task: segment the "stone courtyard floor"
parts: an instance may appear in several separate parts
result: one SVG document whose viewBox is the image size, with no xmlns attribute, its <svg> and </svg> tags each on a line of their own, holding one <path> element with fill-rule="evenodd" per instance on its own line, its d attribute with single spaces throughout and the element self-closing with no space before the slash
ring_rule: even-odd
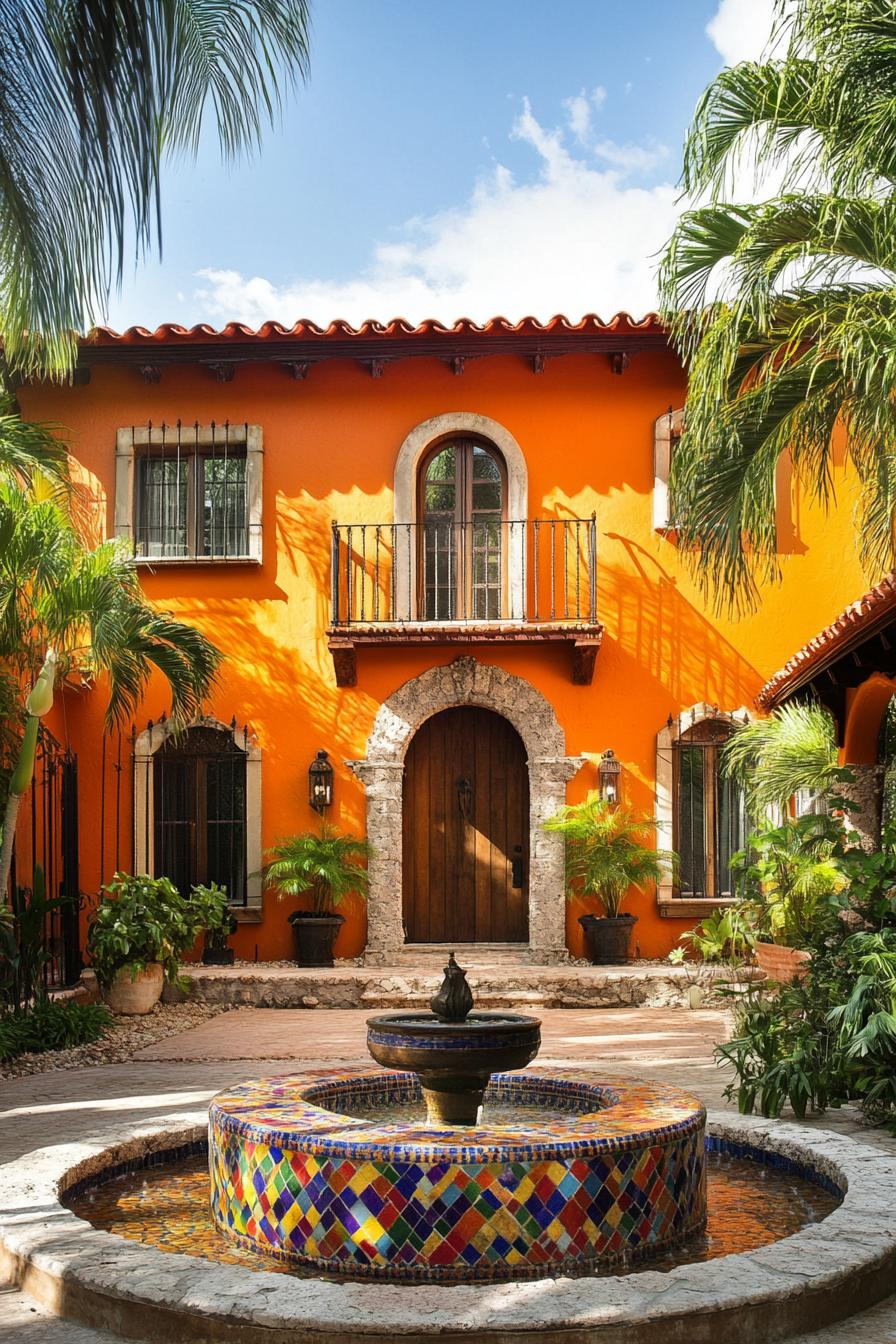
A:
<svg viewBox="0 0 896 1344">
<path fill-rule="evenodd" d="M 63 1143 L 102 1133 L 104 1127 L 123 1117 L 147 1118 L 201 1105 L 220 1089 L 249 1077 L 365 1061 L 365 1010 L 245 1009 L 225 1013 L 139 1050 L 130 1060 L 98 1067 L 42 1073 L 0 1082 L 0 1164 L 57 1141 Z M 607 1073 L 665 1081 L 695 1092 L 710 1108 L 723 1108 L 725 1079 L 712 1060 L 712 1045 L 727 1034 L 727 1019 L 722 1012 L 640 1008 L 591 1010 L 543 1010 L 541 1064 L 579 1062 L 606 1067 Z M 56 1319 L 14 1288 L 0 1286 L 0 1344 L 118 1344 L 115 1336 Z M 863 1315 L 801 1339 L 798 1344 L 896 1344 L 896 1296 Z M 864 1141 L 896 1149 L 896 1141 L 881 1131 L 862 1128 L 857 1114 L 848 1107 L 808 1122 L 818 1127 L 859 1134 Z"/>
</svg>

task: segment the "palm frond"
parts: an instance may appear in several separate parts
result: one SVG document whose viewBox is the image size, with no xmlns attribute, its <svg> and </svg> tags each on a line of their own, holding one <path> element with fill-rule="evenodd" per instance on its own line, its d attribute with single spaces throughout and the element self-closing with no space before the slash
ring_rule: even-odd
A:
<svg viewBox="0 0 896 1344">
<path fill-rule="evenodd" d="M 159 176 L 163 153 L 195 152 L 206 118 L 214 121 L 224 156 L 231 158 L 255 146 L 264 126 L 275 116 L 283 90 L 308 70 L 308 0 L 78 0 L 0 0 L 0 337 L 8 364 L 27 373 L 67 374 L 75 356 L 74 332 L 88 325 L 123 272 L 129 238 L 139 256 L 158 241 L 160 230 Z"/>
<path fill-rule="evenodd" d="M 171 716 L 176 726 L 194 718 L 213 689 L 222 654 L 200 631 L 151 606 L 144 597 L 131 559 L 124 544 L 110 540 L 90 549 L 80 539 L 66 510 L 51 496 L 36 498 L 0 475 L 0 667 L 23 680 L 38 666 L 48 645 L 58 650 L 60 675 L 77 674 L 90 678 L 106 677 L 109 691 L 107 724 L 120 724 L 133 714 L 155 669 L 167 680 L 171 694 Z"/>
<path fill-rule="evenodd" d="M 728 168 L 734 165 L 745 137 L 752 136 L 760 170 L 790 164 L 785 178 L 794 188 L 808 152 L 816 159 L 824 190 L 789 190 L 756 204 L 712 203 L 684 213 L 667 247 L 659 270 L 664 311 L 690 375 L 682 436 L 672 464 L 670 493 L 684 556 L 707 594 L 734 611 L 755 606 L 762 583 L 778 579 L 775 481 L 780 460 L 791 459 L 794 487 L 828 508 L 834 503 L 834 438 L 846 430 L 846 453 L 860 483 L 857 528 L 859 555 L 872 576 L 896 565 L 896 203 L 896 8 L 879 0 L 804 0 L 792 7 L 781 0 L 777 17 L 788 44 L 782 58 L 723 72 L 703 97 L 688 139 L 685 177 L 690 188 L 718 191 Z"/>
<path fill-rule="evenodd" d="M 738 782 L 744 790 L 751 815 L 758 816 L 772 806 L 785 810 L 793 797 L 802 790 L 821 796 L 829 796 L 844 775 L 838 764 L 834 722 L 829 713 L 818 704 L 793 702 L 775 709 L 769 717 L 752 721 L 737 729 L 722 749 L 722 768 L 724 773 Z"/>
</svg>

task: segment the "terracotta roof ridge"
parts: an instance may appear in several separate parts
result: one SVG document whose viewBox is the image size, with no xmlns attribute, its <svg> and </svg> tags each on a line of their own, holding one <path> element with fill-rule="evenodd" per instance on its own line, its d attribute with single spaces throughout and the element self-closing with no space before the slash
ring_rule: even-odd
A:
<svg viewBox="0 0 896 1344">
<path fill-rule="evenodd" d="M 759 708 L 771 709 L 789 692 L 796 690 L 835 658 L 865 626 L 876 618 L 884 617 L 891 608 L 896 609 L 896 571 L 891 571 L 874 586 L 844 609 L 830 624 L 804 644 L 764 685 L 754 699 Z"/>
<path fill-rule="evenodd" d="M 480 323 L 462 315 L 449 325 L 437 318 L 425 318 L 416 325 L 398 315 L 385 321 L 369 318 L 356 327 L 344 319 L 335 319 L 323 327 L 309 318 L 299 318 L 291 327 L 275 320 L 265 321 L 255 328 L 243 322 L 232 321 L 219 328 L 204 322 L 188 327 L 175 322 L 163 323 L 152 330 L 142 325 L 132 325 L 121 332 L 108 325 L 98 325 L 80 340 L 84 343 L 189 341 L 204 338 L 216 340 L 315 337 L 324 339 L 379 336 L 472 335 L 538 335 L 556 332 L 584 334 L 666 330 L 657 312 L 647 312 L 638 320 L 626 311 L 618 311 L 607 322 L 595 313 L 587 313 L 577 322 L 562 314 L 556 314 L 544 322 L 532 315 L 524 316 L 514 323 L 500 314 Z"/>
</svg>

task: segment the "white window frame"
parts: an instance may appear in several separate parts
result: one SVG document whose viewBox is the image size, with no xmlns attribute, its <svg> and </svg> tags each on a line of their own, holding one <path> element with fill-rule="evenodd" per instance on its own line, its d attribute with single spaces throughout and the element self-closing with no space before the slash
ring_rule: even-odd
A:
<svg viewBox="0 0 896 1344">
<path fill-rule="evenodd" d="M 674 807 L 674 745 L 698 723 L 707 720 L 745 721 L 755 717 L 744 707 L 730 713 L 719 711 L 718 707 L 701 702 L 683 711 L 657 734 L 656 744 L 655 847 L 662 851 L 672 851 L 674 847 L 675 826 Z M 671 863 L 664 863 L 656 893 L 660 915 L 667 917 L 696 918 L 715 909 L 733 904 L 730 897 L 697 898 L 676 896 Z"/>
<path fill-rule="evenodd" d="M 656 419 L 654 426 L 654 482 L 652 502 L 653 528 L 657 531 L 667 531 L 674 528 L 674 522 L 671 516 L 669 485 L 673 442 L 681 435 L 683 423 L 683 409 L 670 410 Z"/>
<path fill-rule="evenodd" d="M 247 553 L 237 556 L 199 555 L 152 557 L 134 554 L 135 563 L 146 566 L 260 564 L 263 558 L 262 531 L 263 438 L 261 425 L 248 425 L 241 429 L 239 441 L 241 447 L 245 438 L 247 530 Z M 127 426 L 116 431 L 115 519 L 115 537 L 125 540 L 133 551 L 136 539 L 135 516 L 137 489 L 137 462 L 142 450 L 171 443 L 171 429 Z M 200 426 L 197 431 L 189 430 L 189 446 L 208 447 L 221 443 L 221 424 Z"/>
<path fill-rule="evenodd" d="M 238 922 L 259 922 L 262 916 L 263 898 L 262 886 L 261 769 L 262 753 L 255 736 L 251 734 L 245 740 L 244 730 L 206 716 L 194 720 L 187 728 L 211 728 L 228 734 L 246 758 L 246 905 L 234 904 L 230 908 Z M 166 875 L 156 872 L 155 853 L 153 766 L 154 754 L 173 733 L 170 720 L 153 724 L 136 737 L 134 757 L 135 798 L 134 803 L 134 852 L 136 873 L 153 877 Z"/>
<path fill-rule="evenodd" d="M 528 473 L 524 455 L 516 439 L 504 426 L 486 416 L 473 412 L 457 411 L 436 416 L 417 425 L 406 437 L 397 456 L 394 477 L 394 522 L 398 525 L 394 558 L 396 585 L 395 610 L 409 613 L 415 622 L 419 620 L 416 583 L 409 589 L 409 575 L 415 572 L 413 561 L 413 530 L 400 525 L 418 522 L 418 470 L 428 451 L 440 441 L 451 438 L 475 436 L 492 444 L 503 458 L 507 480 L 506 519 L 512 523 L 525 523 L 528 517 Z M 523 566 L 518 547 L 510 547 L 508 557 L 508 621 L 523 622 L 525 615 L 525 592 Z M 471 618 L 460 624 L 475 624 Z M 445 625 L 444 620 L 427 624 Z"/>
</svg>

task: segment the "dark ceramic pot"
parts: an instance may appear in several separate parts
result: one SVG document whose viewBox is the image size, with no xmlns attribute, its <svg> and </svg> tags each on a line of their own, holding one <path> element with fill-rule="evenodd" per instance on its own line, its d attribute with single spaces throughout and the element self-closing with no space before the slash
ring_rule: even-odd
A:
<svg viewBox="0 0 896 1344">
<path fill-rule="evenodd" d="M 622 915 L 611 918 L 586 914 L 578 918 L 585 935 L 587 955 L 593 965 L 610 965 L 625 964 L 628 959 L 628 951 L 632 930 L 638 918 L 631 915 Z"/>
<path fill-rule="evenodd" d="M 336 914 L 317 915 L 302 911 L 298 911 L 289 916 L 289 922 L 293 929 L 295 956 L 296 963 L 305 966 L 333 966 L 333 947 L 344 920 L 343 916 Z"/>
<path fill-rule="evenodd" d="M 202 957 L 202 964 L 207 965 L 233 965 L 235 954 L 233 949 L 228 947 L 210 947 L 206 946 L 203 950 Z"/>
</svg>

